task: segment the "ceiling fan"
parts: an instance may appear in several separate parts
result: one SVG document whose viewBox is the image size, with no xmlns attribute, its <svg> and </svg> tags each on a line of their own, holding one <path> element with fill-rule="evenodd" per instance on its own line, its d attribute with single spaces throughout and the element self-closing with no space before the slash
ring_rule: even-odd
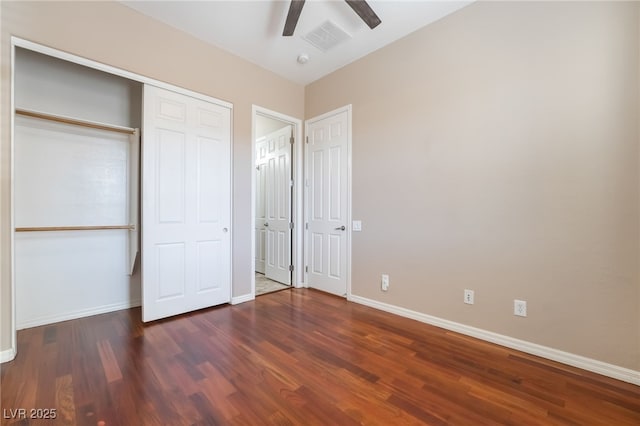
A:
<svg viewBox="0 0 640 426">
<path fill-rule="evenodd" d="M 373 29 L 381 23 L 380 19 L 365 0 L 345 0 L 348 5 L 352 8 L 369 27 Z M 283 36 L 292 36 L 300 16 L 305 0 L 291 0 L 291 1 L 284 28 Z"/>
</svg>

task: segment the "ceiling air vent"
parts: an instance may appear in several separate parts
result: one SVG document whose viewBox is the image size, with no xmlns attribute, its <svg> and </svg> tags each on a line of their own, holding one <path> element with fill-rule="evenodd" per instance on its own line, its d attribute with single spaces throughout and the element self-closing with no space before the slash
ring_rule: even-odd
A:
<svg viewBox="0 0 640 426">
<path fill-rule="evenodd" d="M 304 36 L 303 38 L 317 48 L 324 52 L 351 38 L 351 35 L 350 35 L 340 28 L 332 21 L 328 20 L 321 25 Z"/>
</svg>

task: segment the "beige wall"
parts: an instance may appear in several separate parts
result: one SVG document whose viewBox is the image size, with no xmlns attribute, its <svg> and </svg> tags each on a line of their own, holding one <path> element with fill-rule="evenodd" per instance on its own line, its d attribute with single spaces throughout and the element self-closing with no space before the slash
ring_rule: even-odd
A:
<svg viewBox="0 0 640 426">
<path fill-rule="evenodd" d="M 467 7 L 306 87 L 305 94 L 306 119 L 346 104 L 353 104 L 353 218 L 363 220 L 363 231 L 353 234 L 352 294 L 353 294 L 640 371 L 639 210 L 639 3 L 480 2 Z M 513 317 L 513 298 L 528 301 L 528 318 Z M 475 289 L 475 306 L 462 304 L 464 288 Z M 380 291 L 380 273 L 390 273 L 391 285 L 387 294 Z"/>
<path fill-rule="evenodd" d="M 10 34 L 19 37 L 228 101 L 234 104 L 233 177 L 234 181 L 233 296 L 239 296 L 250 293 L 251 265 L 251 178 L 252 174 L 251 145 L 251 105 L 255 104 L 296 117 L 303 117 L 304 89 L 261 68 L 142 15 L 118 3 L 72 2 L 48 2 L 42 3 L 1 1 L 0 5 L 1 13 L 1 56 L 0 141 L 0 325 L 0 351 L 10 347 L 10 214 L 9 198 L 10 190 L 10 137 L 9 132 L 10 106 Z"/>
</svg>

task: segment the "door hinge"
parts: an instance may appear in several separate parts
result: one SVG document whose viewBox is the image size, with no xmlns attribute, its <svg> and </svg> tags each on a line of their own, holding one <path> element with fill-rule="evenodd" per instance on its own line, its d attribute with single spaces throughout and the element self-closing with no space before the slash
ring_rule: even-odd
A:
<svg viewBox="0 0 640 426">
<path fill-rule="evenodd" d="M 290 181 L 290 187 L 294 187 L 294 181 L 292 178 Z"/>
<path fill-rule="evenodd" d="M 309 228 L 309 227 L 308 223 L 305 223 L 305 229 L 308 230 Z"/>
<path fill-rule="evenodd" d="M 292 229 L 294 229 L 294 223 L 292 222 L 289 223 L 289 228 Z"/>
<path fill-rule="evenodd" d="M 292 135 L 290 138 L 290 144 L 294 144 L 294 138 Z"/>
<path fill-rule="evenodd" d="M 306 143 L 308 144 L 309 143 L 309 139 L 307 135 L 306 137 Z"/>
<path fill-rule="evenodd" d="M 294 267 L 293 265 L 289 265 L 289 271 L 292 272 L 294 271 Z"/>
<path fill-rule="evenodd" d="M 305 266 L 305 272 L 308 273 L 308 266 Z"/>
</svg>

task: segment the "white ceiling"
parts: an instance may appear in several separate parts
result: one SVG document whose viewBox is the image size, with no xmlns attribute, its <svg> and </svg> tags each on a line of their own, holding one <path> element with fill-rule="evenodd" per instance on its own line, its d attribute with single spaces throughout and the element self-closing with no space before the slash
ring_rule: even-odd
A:
<svg viewBox="0 0 640 426">
<path fill-rule="evenodd" d="M 124 4 L 142 13 L 261 66 L 292 81 L 302 84 L 308 84 L 390 43 L 469 4 L 473 1 L 434 1 L 414 0 L 410 1 L 372 0 L 368 2 L 383 22 L 372 31 L 343 0 L 307 0 L 304 6 L 293 37 L 282 37 L 282 33 L 290 2 L 281 0 L 241 1 L 123 1 Z M 329 19 L 353 37 L 325 53 L 302 39 L 305 35 Z M 297 62 L 297 57 L 304 52 L 310 57 L 308 63 L 302 65 Z"/>
</svg>

